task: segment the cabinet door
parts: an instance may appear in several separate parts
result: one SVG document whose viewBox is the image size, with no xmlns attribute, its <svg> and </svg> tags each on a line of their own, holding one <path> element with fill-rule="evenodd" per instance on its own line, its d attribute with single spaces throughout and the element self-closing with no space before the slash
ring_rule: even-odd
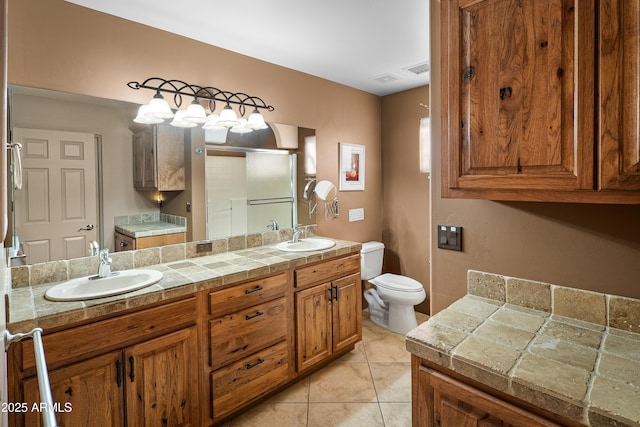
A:
<svg viewBox="0 0 640 427">
<path fill-rule="evenodd" d="M 124 379 L 127 410 L 127 426 L 198 426 L 197 397 L 198 383 L 195 364 L 197 360 L 196 345 L 196 327 L 191 327 L 131 347 L 125 350 L 124 355 L 125 370 L 126 374 Z"/>
<path fill-rule="evenodd" d="M 154 139 L 154 127 L 149 127 L 135 133 L 133 137 L 133 180 L 134 188 L 141 189 L 153 189 L 157 187 L 156 178 L 156 169 Z"/>
<path fill-rule="evenodd" d="M 159 191 L 176 191 L 185 189 L 185 157 L 184 128 L 180 128 L 164 124 L 160 124 L 155 127 L 156 133 L 155 138 L 156 152 L 155 157 L 156 165 L 156 186 Z"/>
<path fill-rule="evenodd" d="M 123 387 L 120 367 L 121 363 L 121 352 L 113 352 L 86 361 L 77 363 L 49 372 L 49 376 L 54 404 L 58 406 L 56 413 L 56 421 L 60 426 L 71 427 L 86 427 L 89 419 L 92 425 L 101 426 L 124 426 L 123 399 Z M 24 402 L 28 403 L 30 410 L 35 402 L 40 402 L 38 383 L 36 376 L 23 381 L 24 393 Z M 41 413 L 29 410 L 25 415 L 25 426 L 42 426 Z"/>
<path fill-rule="evenodd" d="M 517 196 L 519 190 L 570 190 L 594 188 L 593 166 L 594 162 L 593 113 L 594 100 L 593 79 L 593 48 L 594 14 L 592 2 L 580 2 L 579 8 L 576 0 L 540 0 L 523 2 L 518 0 L 484 0 L 474 1 L 452 0 L 442 2 L 443 12 L 443 95 L 443 196 L 464 197 L 464 191 L 456 193 L 450 189 L 469 190 L 468 197 L 508 199 Z M 498 190 L 507 190 L 501 196 Z"/>
<path fill-rule="evenodd" d="M 300 291 L 295 293 L 296 327 L 296 354 L 297 370 L 301 371 L 323 360 L 332 354 L 332 302 L 331 284 L 327 283 Z"/>
<path fill-rule="evenodd" d="M 598 30 L 600 34 L 600 60 L 599 85 L 601 109 L 600 120 L 600 189 L 640 190 L 640 106 L 638 100 L 640 96 L 640 87 L 637 83 L 640 79 L 640 3 L 636 0 L 601 0 L 600 5 L 599 23 Z"/>
<path fill-rule="evenodd" d="M 333 334 L 333 350 L 336 352 L 356 343 L 361 340 L 362 330 L 362 305 L 361 282 L 360 274 L 353 274 L 332 283 L 334 299 L 332 306 Z"/>
</svg>

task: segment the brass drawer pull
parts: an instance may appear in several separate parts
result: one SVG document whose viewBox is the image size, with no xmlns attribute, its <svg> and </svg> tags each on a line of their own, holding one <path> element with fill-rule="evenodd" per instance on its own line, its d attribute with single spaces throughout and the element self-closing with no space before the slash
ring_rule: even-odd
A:
<svg viewBox="0 0 640 427">
<path fill-rule="evenodd" d="M 257 317 L 261 316 L 265 313 L 259 311 L 254 314 L 250 315 L 246 315 L 246 320 L 250 320 Z"/>
<path fill-rule="evenodd" d="M 245 290 L 245 294 L 249 294 L 263 290 L 263 287 L 259 285 L 252 289 Z"/>
<path fill-rule="evenodd" d="M 251 369 L 263 363 L 265 360 L 261 358 L 258 359 L 258 360 L 252 363 L 246 365 L 246 370 Z"/>
</svg>

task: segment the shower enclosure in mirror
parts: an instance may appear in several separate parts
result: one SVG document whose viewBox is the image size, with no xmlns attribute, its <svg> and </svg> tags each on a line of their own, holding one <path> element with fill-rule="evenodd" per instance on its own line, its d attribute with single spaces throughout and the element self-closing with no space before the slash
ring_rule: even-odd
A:
<svg viewBox="0 0 640 427">
<path fill-rule="evenodd" d="M 222 237 L 264 232 L 268 229 L 291 228 L 295 223 L 297 214 L 294 209 L 294 193 L 296 174 L 296 156 L 285 151 L 257 152 L 234 152 L 230 155 L 213 150 L 208 150 L 206 161 L 207 197 L 207 239 L 214 239 Z"/>
<path fill-rule="evenodd" d="M 39 89 L 14 86 L 10 88 L 10 129 L 20 128 L 15 137 L 25 129 L 36 131 L 29 136 L 33 142 L 30 155 L 23 150 L 23 184 L 21 189 L 16 189 L 8 202 L 11 207 L 9 233 L 4 247 L 12 248 L 14 234 L 21 242 L 19 253 L 28 255 L 14 260 L 17 264 L 49 261 L 90 255 L 90 241 L 97 240 L 100 247 L 114 249 L 115 218 L 123 216 L 145 216 L 162 213 L 187 217 L 188 240 L 203 240 L 209 238 L 206 229 L 217 230 L 210 235 L 218 237 L 269 231 L 274 219 L 282 229 L 296 223 L 315 224 L 315 215 L 309 215 L 309 203 L 303 196 L 305 184 L 315 177 L 304 172 L 304 138 L 316 135 L 313 129 L 270 124 L 276 141 L 291 140 L 274 153 L 240 147 L 233 155 L 227 140 L 199 145 L 201 136 L 193 132 L 187 133 L 184 144 L 188 182 L 184 191 L 162 193 L 135 190 L 133 184 L 132 137 L 132 120 L 139 106 L 131 103 Z M 271 193 L 272 189 L 263 175 L 245 177 L 245 182 L 236 181 L 237 186 L 244 187 L 245 194 L 229 196 L 236 205 L 243 200 L 247 221 L 244 225 L 226 223 L 218 226 L 207 212 L 207 191 L 220 191 L 222 184 L 205 183 L 206 159 L 243 155 L 246 169 L 263 174 L 270 169 L 254 162 L 270 154 L 281 161 L 277 168 L 280 187 L 289 189 L 279 208 L 286 206 L 287 215 L 281 215 L 259 199 L 281 198 L 281 192 Z M 80 167 L 66 165 L 61 168 L 65 181 L 33 162 L 36 157 L 54 153 L 59 158 L 70 157 L 84 158 L 88 165 Z M 68 215 L 75 218 L 72 228 L 64 232 L 65 245 L 55 244 L 62 250 L 55 255 L 49 237 L 36 231 L 50 221 L 44 228 L 61 230 L 64 219 L 59 213 L 61 205 Z M 54 149 L 54 142 L 39 135 L 44 131 L 61 135 L 63 149 Z M 75 134 L 90 136 L 83 147 L 76 143 Z M 63 191 L 64 196 L 77 195 L 79 200 L 65 199 L 54 191 Z M 202 155 L 192 154 L 200 145 L 203 149 Z M 33 207 L 19 207 L 26 200 Z M 296 137 L 281 137 L 288 132 Z M 275 160 L 268 160 L 269 165 L 275 165 Z M 92 209 L 95 213 L 89 218 Z"/>
</svg>

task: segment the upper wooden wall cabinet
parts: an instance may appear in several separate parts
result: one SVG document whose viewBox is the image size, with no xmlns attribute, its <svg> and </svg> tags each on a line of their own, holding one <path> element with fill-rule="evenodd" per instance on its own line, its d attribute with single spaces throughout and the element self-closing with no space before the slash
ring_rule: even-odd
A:
<svg viewBox="0 0 640 427">
<path fill-rule="evenodd" d="M 639 82 L 640 76 L 640 7 L 635 0 L 452 0 L 442 2 L 443 27 L 442 32 L 442 156 L 443 168 L 442 196 L 453 198 L 601 203 L 640 203 Z"/>
<path fill-rule="evenodd" d="M 132 127 L 133 134 L 133 187 L 139 190 L 176 191 L 185 190 L 185 132 L 183 128 L 174 127 L 166 124 L 147 125 Z"/>
</svg>

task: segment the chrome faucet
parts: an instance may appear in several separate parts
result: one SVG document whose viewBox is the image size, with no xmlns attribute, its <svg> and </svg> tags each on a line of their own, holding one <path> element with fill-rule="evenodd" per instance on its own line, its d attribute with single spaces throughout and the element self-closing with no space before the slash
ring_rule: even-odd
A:
<svg viewBox="0 0 640 427">
<path fill-rule="evenodd" d="M 291 242 L 294 243 L 298 242 L 299 240 L 299 236 L 302 234 L 304 234 L 304 230 L 300 227 L 302 227 L 301 224 L 296 224 L 294 227 L 294 231 Z"/>
<path fill-rule="evenodd" d="M 276 221 L 272 219 L 271 221 L 270 219 L 271 224 L 267 225 L 267 228 L 273 230 L 273 231 L 277 231 L 279 229 Z"/>
<path fill-rule="evenodd" d="M 111 264 L 112 260 L 109 256 L 109 248 L 105 248 L 100 250 L 99 255 L 99 261 L 98 278 L 105 278 L 111 276 Z"/>
</svg>

